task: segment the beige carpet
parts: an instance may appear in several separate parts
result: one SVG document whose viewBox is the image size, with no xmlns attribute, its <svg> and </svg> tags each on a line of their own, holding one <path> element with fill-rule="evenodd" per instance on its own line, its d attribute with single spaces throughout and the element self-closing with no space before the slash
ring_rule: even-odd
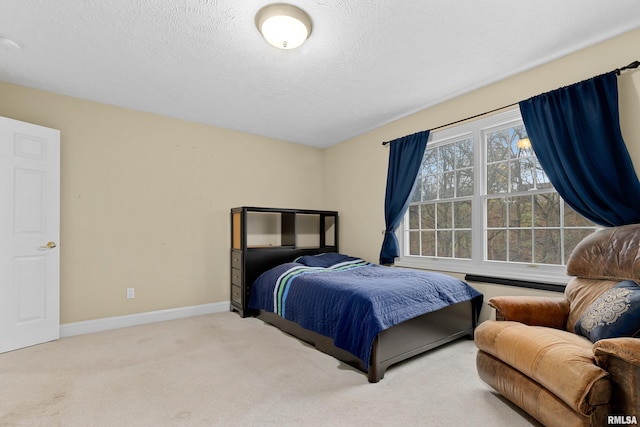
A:
<svg viewBox="0 0 640 427">
<path fill-rule="evenodd" d="M 369 384 L 364 374 L 254 318 L 242 319 L 234 313 L 221 313 L 73 337 L 0 355 L 0 426 L 56 426 L 67 427 L 118 426 L 494 426 L 516 427 L 538 425 L 497 395 L 478 378 L 475 369 L 475 346 L 471 340 L 463 339 L 390 368 L 381 383 Z"/>
</svg>

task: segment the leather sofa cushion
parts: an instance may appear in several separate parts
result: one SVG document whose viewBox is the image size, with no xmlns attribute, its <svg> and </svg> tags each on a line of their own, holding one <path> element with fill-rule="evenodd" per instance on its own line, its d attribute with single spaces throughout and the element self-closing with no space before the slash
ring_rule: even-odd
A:
<svg viewBox="0 0 640 427">
<path fill-rule="evenodd" d="M 505 321 L 485 321 L 476 328 L 475 341 L 479 349 L 501 360 L 540 384 L 567 404 L 570 408 L 584 415 L 591 415 L 594 405 L 608 404 L 611 394 L 611 387 L 607 372 L 596 365 L 593 352 L 593 344 L 586 338 L 566 331 L 550 328 L 525 325 L 519 322 Z"/>
<path fill-rule="evenodd" d="M 605 228 L 586 237 L 574 248 L 567 262 L 567 275 L 572 276 L 594 279 L 619 281 L 624 280 L 633 280 L 640 277 L 640 228 L 637 223 L 623 226 Z"/>
</svg>

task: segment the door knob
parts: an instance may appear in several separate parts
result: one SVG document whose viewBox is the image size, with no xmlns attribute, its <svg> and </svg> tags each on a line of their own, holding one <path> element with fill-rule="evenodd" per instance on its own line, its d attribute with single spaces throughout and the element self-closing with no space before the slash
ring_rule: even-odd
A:
<svg viewBox="0 0 640 427">
<path fill-rule="evenodd" d="M 55 242 L 51 241 L 49 241 L 46 245 L 40 246 L 40 249 L 52 249 L 56 247 L 58 245 Z"/>
</svg>

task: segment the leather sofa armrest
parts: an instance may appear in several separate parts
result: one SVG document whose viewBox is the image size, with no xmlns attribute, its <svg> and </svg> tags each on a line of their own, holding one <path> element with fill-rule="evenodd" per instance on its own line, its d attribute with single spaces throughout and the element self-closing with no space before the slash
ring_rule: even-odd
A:
<svg viewBox="0 0 640 427">
<path fill-rule="evenodd" d="M 563 297 L 512 296 L 511 296 L 492 297 L 489 301 L 489 305 L 496 309 L 496 320 L 503 321 L 515 321 L 534 326 L 541 326 L 552 327 L 558 329 L 565 329 L 570 309 L 569 302 Z"/>
<path fill-rule="evenodd" d="M 623 337 L 625 338 L 611 338 L 598 341 L 594 344 L 594 353 L 599 364 L 601 359 L 604 363 L 608 357 L 616 357 L 626 361 L 626 362 L 639 368 L 640 370 L 640 338 Z"/>
<path fill-rule="evenodd" d="M 640 406 L 640 338 L 611 338 L 598 341 L 593 346 L 596 363 L 609 373 L 612 385 L 612 394 L 610 402 L 610 413 L 615 414 L 640 416 L 639 410 Z"/>
</svg>

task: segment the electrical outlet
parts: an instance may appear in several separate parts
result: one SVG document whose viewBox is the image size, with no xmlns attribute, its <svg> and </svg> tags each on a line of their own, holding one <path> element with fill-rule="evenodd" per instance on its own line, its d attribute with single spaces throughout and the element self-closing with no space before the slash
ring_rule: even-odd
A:
<svg viewBox="0 0 640 427">
<path fill-rule="evenodd" d="M 135 293 L 134 288 L 127 288 L 127 299 L 130 299 L 135 297 Z"/>
</svg>

